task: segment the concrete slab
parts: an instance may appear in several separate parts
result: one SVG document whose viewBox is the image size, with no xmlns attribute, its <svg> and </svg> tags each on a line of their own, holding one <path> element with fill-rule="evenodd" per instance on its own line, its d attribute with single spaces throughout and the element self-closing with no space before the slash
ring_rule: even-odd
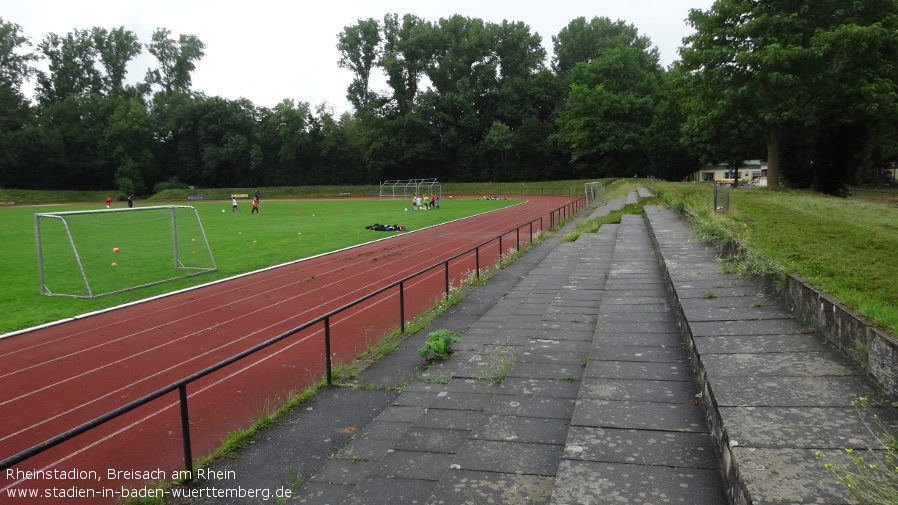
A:
<svg viewBox="0 0 898 505">
<path fill-rule="evenodd" d="M 841 486 L 836 485 L 833 479 L 823 467 L 823 462 L 816 458 L 816 449 L 775 449 L 734 447 L 732 452 L 739 463 L 740 474 L 744 480 L 746 488 L 751 492 L 752 503 L 764 505 L 806 504 L 811 503 L 832 505 L 856 503 Z M 835 453 L 824 452 L 835 458 L 840 457 Z"/>
<path fill-rule="evenodd" d="M 677 342 L 673 342 L 673 346 L 661 347 L 656 346 L 650 347 L 624 346 L 610 345 L 601 343 L 593 346 L 590 352 L 590 360 L 632 361 L 643 362 L 652 362 L 656 363 L 665 362 L 683 362 L 689 359 L 689 353 L 681 346 L 676 346 Z"/>
<path fill-rule="evenodd" d="M 534 504 L 547 503 L 554 487 L 554 478 L 542 475 L 533 475 L 510 473 L 499 473 L 491 471 L 472 471 L 451 469 L 444 477 L 434 491 L 427 505 L 515 504 Z"/>
<path fill-rule="evenodd" d="M 546 396 L 558 398 L 576 398 L 580 390 L 580 381 L 573 381 L 529 378 L 525 377 L 507 377 L 502 383 L 500 391 L 501 394 L 517 396 Z"/>
<path fill-rule="evenodd" d="M 707 354 L 702 357 L 702 361 L 707 372 L 715 377 L 745 377 L 776 376 L 780 377 L 791 376 L 819 377 L 824 376 L 846 376 L 863 374 L 848 359 L 832 350 L 828 352 L 816 352 L 812 353 L 798 352 L 791 352 L 760 354 Z"/>
<path fill-rule="evenodd" d="M 349 493 L 344 503 L 363 503 L 367 505 L 394 505 L 398 503 L 424 503 L 432 493 L 437 484 L 435 480 L 414 479 L 398 478 L 394 476 L 371 476 Z"/>
<path fill-rule="evenodd" d="M 540 379 L 565 380 L 578 380 L 584 374 L 584 367 L 582 366 L 583 356 L 579 361 L 572 363 L 533 363 L 516 361 L 508 372 L 508 377 L 522 377 Z"/>
<path fill-rule="evenodd" d="M 564 454 L 565 459 L 573 460 L 691 468 L 717 469 L 719 465 L 711 437 L 708 433 L 677 432 L 571 426 Z"/>
<path fill-rule="evenodd" d="M 715 470 L 674 468 L 662 466 L 652 466 L 564 460 L 561 464 L 550 503 L 558 505 L 575 504 L 668 504 L 719 505 L 727 502 L 722 486 Z"/>
<path fill-rule="evenodd" d="M 707 433 L 708 429 L 704 417 L 703 408 L 692 403 L 665 403 L 630 401 L 601 400 L 590 398 L 580 398 L 571 421 L 572 425 L 596 427 L 672 431 Z"/>
<path fill-rule="evenodd" d="M 342 505 L 345 501 L 354 490 L 356 486 L 320 481 L 307 481 L 302 487 L 294 496 L 292 499 L 299 503 L 306 505 Z"/>
<path fill-rule="evenodd" d="M 749 377 L 735 381 L 721 381 L 714 385 L 715 397 L 718 405 L 724 407 L 746 405 L 776 407 L 847 407 L 852 400 L 862 396 L 874 399 L 883 398 L 883 393 L 869 381 L 867 377 L 860 375 L 845 376 L 815 377 Z"/>
<path fill-rule="evenodd" d="M 808 334 L 792 334 L 786 335 L 777 334 L 773 335 L 729 335 L 709 337 L 694 337 L 695 343 L 707 353 L 718 354 L 758 354 L 782 352 L 818 352 L 829 344 L 822 342 L 818 335 Z"/>
<path fill-rule="evenodd" d="M 721 413 L 727 420 L 728 431 L 732 445 L 734 440 L 741 446 L 751 448 L 795 448 L 864 449 L 870 447 L 879 447 L 879 442 L 871 435 L 862 418 L 852 406 L 836 407 L 747 407 L 721 407 Z M 887 425 L 894 425 L 898 417 L 893 409 L 877 409 L 878 413 L 884 416 L 882 420 Z"/>
<path fill-rule="evenodd" d="M 539 444 L 486 440 L 469 440 L 455 457 L 453 466 L 463 470 L 488 471 L 503 473 L 516 473 L 547 476 L 555 476 L 560 461 L 564 446 L 560 444 Z"/>
<path fill-rule="evenodd" d="M 550 418 L 541 418 L 499 415 L 488 415 L 483 425 L 474 430 L 470 438 L 474 440 L 488 440 L 512 442 L 563 445 L 567 437 L 570 426 L 568 419 Z"/>
<path fill-rule="evenodd" d="M 428 409 L 413 426 L 418 427 L 425 427 L 441 429 L 473 430 L 482 424 L 484 419 L 484 413 L 477 411 L 452 410 L 434 409 Z"/>
<path fill-rule="evenodd" d="M 689 365 L 681 363 L 653 363 L 635 362 L 590 360 L 585 368 L 583 376 L 585 378 L 621 379 L 644 380 L 660 380 L 683 381 L 691 382 L 693 378 L 693 371 Z"/>
<path fill-rule="evenodd" d="M 392 449 L 400 451 L 423 452 L 432 452 L 453 454 L 457 452 L 465 441 L 469 438 L 471 431 L 467 430 L 457 430 L 438 428 L 412 427 L 406 431 L 403 438 Z"/>
<path fill-rule="evenodd" d="M 699 392 L 698 386 L 693 381 L 664 381 L 603 379 L 599 381 L 585 381 L 580 388 L 580 397 L 609 400 L 630 401 L 687 402 L 692 401 Z"/>
<path fill-rule="evenodd" d="M 773 335 L 799 333 L 806 329 L 806 325 L 799 320 L 786 318 L 780 319 L 766 320 L 715 321 L 707 322 L 703 321 L 701 315 L 686 315 L 691 318 L 688 322 L 694 336 L 745 335 L 749 334 L 762 335 Z"/>
<path fill-rule="evenodd" d="M 666 333 L 637 333 L 633 332 L 613 333 L 602 333 L 596 336 L 596 342 L 603 344 L 624 346 L 647 347 L 662 347 L 672 345 L 682 345 L 683 339 L 682 335 L 677 331 Z"/>
<path fill-rule="evenodd" d="M 503 395 L 496 395 L 494 401 L 485 412 L 487 414 L 544 418 L 542 419 L 559 418 L 570 419 L 574 408 L 575 400 L 567 398 L 558 398 L 531 396 L 524 397 Z"/>
</svg>

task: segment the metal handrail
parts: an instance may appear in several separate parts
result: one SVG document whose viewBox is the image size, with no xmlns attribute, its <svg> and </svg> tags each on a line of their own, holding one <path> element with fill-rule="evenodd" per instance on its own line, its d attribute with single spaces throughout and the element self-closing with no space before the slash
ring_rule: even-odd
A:
<svg viewBox="0 0 898 505">
<path fill-rule="evenodd" d="M 330 345 L 330 318 L 391 289 L 399 287 L 400 301 L 400 332 L 405 333 L 404 303 L 403 294 L 405 283 L 438 267 L 445 266 L 446 272 L 446 297 L 450 290 L 448 269 L 450 261 L 474 252 L 476 257 L 476 273 L 478 280 L 480 275 L 479 260 L 480 249 L 498 239 L 499 243 L 499 257 L 502 253 L 502 237 L 512 232 L 516 233 L 517 246 L 520 247 L 520 229 L 525 226 L 529 226 L 531 239 L 533 235 L 533 223 L 540 221 L 540 230 L 543 230 L 543 218 L 540 217 L 501 234 L 469 249 L 405 277 L 290 330 L 166 386 L 16 454 L 0 461 L 0 470 L 5 470 L 12 466 L 131 411 L 178 389 L 181 417 L 185 463 L 186 470 L 192 473 L 193 467 L 190 437 L 187 387 L 190 383 L 311 327 L 319 323 L 324 322 L 326 367 L 326 385 L 332 385 L 332 375 Z M 588 204 L 584 196 L 574 201 L 550 212 L 550 227 L 554 226 L 556 213 L 559 217 L 559 221 L 578 212 Z"/>
</svg>

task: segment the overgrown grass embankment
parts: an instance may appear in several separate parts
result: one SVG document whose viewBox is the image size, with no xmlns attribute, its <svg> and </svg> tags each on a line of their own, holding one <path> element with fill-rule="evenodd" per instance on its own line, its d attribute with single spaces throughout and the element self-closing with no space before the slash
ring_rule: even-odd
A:
<svg viewBox="0 0 898 505">
<path fill-rule="evenodd" d="M 898 208 L 889 202 L 854 198 L 838 198 L 805 191 L 740 188 L 731 190 L 729 212 L 723 215 L 712 211 L 713 189 L 710 185 L 686 183 L 659 183 L 654 186 L 673 209 L 687 209 L 693 215 L 697 231 L 707 240 L 719 244 L 731 239 L 738 241 L 787 272 L 803 277 L 820 289 L 839 299 L 876 323 L 898 333 L 898 264 L 895 260 L 895 253 L 898 249 Z"/>
</svg>

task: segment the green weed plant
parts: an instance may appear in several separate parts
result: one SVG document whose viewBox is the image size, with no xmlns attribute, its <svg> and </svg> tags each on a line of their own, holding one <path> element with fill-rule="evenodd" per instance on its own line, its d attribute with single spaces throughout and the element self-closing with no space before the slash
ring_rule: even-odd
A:
<svg viewBox="0 0 898 505">
<path fill-rule="evenodd" d="M 419 349 L 418 354 L 422 357 L 429 361 L 436 359 L 447 360 L 453 351 L 451 345 L 462 340 L 449 330 L 441 329 L 430 333 L 423 347 Z"/>
</svg>

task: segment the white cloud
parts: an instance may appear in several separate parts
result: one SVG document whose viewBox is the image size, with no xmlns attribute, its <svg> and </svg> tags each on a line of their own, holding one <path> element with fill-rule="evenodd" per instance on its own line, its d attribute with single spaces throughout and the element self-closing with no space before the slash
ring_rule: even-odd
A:
<svg viewBox="0 0 898 505">
<path fill-rule="evenodd" d="M 413 14 L 429 21 L 458 14 L 491 22 L 522 21 L 542 37 L 548 52 L 551 56 L 551 37 L 580 15 L 588 19 L 600 16 L 633 24 L 660 49 L 662 64 L 667 65 L 679 58 L 676 52 L 684 36 L 692 32 L 684 21 L 690 8 L 709 9 L 713 0 L 637 0 L 619 1 L 601 0 L 507 1 L 475 0 L 437 1 L 415 0 L 335 0 L 328 2 L 286 2 L 282 0 L 258 0 L 250 2 L 195 0 L 79 0 L 34 0 L 4 7 L 3 20 L 21 25 L 24 33 L 35 43 L 51 32 L 63 35 L 75 29 L 89 29 L 95 26 L 110 29 L 120 27 L 135 32 L 142 43 L 148 43 L 154 29 L 161 27 L 169 28 L 173 35 L 194 34 L 207 45 L 206 55 L 198 64 L 193 76 L 193 87 L 210 95 L 218 95 L 231 99 L 245 97 L 257 105 L 270 107 L 287 98 L 316 105 L 323 102 L 331 103 L 340 111 L 349 110 L 344 93 L 352 78 L 350 71 L 338 68 L 337 35 L 344 27 L 370 17 L 381 20 L 386 13 Z M 147 68 L 155 64 L 150 54 L 145 53 L 129 69 L 129 80 L 136 81 L 143 78 Z"/>
</svg>

